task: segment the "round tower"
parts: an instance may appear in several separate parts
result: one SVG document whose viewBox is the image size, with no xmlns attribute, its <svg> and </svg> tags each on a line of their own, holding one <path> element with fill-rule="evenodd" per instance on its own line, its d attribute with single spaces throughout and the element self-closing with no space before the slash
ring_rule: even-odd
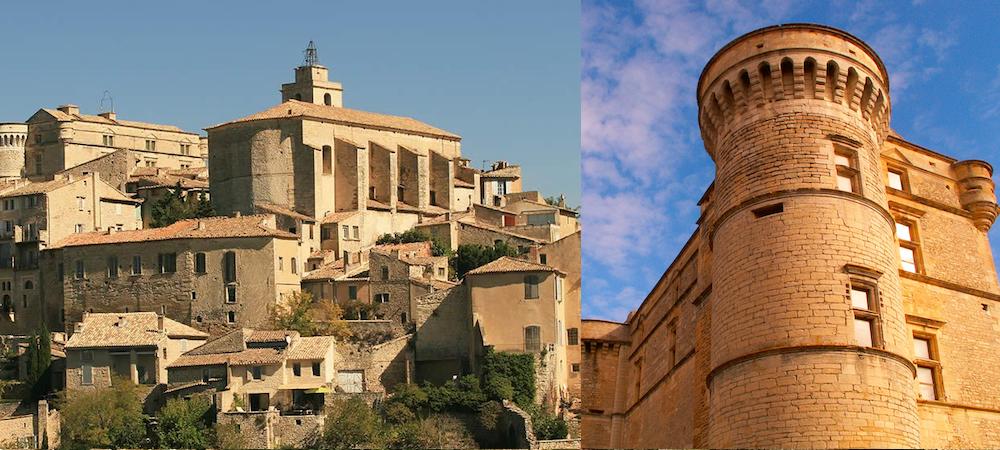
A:
<svg viewBox="0 0 1000 450">
<path fill-rule="evenodd" d="M 879 154 L 888 130 L 890 111 L 888 76 L 879 56 L 861 40 L 841 30 L 813 24 L 790 24 L 765 28 L 743 35 L 720 50 L 707 64 L 698 83 L 699 121 L 704 142 L 717 167 L 713 203 L 706 229 L 712 246 L 714 280 L 711 307 L 711 370 L 708 376 L 710 427 L 706 447 L 915 447 L 919 445 L 911 339 L 906 328 L 900 290 L 894 220 L 889 213 Z"/>
<path fill-rule="evenodd" d="M 21 123 L 0 123 L 0 179 L 15 178 L 19 178 L 22 176 L 25 162 L 25 146 L 27 139 L 27 124 Z"/>
</svg>

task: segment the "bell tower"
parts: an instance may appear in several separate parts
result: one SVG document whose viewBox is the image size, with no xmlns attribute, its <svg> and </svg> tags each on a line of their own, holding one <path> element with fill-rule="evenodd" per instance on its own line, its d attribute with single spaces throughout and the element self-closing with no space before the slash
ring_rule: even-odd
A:
<svg viewBox="0 0 1000 450">
<path fill-rule="evenodd" d="M 328 81 L 328 69 L 319 63 L 318 52 L 313 42 L 310 41 L 304 53 L 304 59 L 303 64 L 295 69 L 295 82 L 281 85 L 282 103 L 292 100 L 337 107 L 342 107 L 343 88 L 340 83 Z"/>
</svg>

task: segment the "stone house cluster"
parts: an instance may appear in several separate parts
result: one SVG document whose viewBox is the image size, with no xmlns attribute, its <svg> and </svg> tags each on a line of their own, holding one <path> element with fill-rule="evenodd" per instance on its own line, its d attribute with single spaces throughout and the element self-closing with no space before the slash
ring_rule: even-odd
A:
<svg viewBox="0 0 1000 450">
<path fill-rule="evenodd" d="M 500 160 L 481 171 L 461 155 L 461 136 L 414 119 L 344 108 L 340 83 L 328 81 L 328 70 L 313 60 L 295 70 L 295 81 L 282 85 L 282 102 L 272 108 L 205 129 L 207 137 L 172 126 L 119 119 L 114 111 L 88 115 L 72 105 L 40 109 L 23 124 L 0 124 L 0 158 L 17 162 L 0 173 L 0 335 L 25 336 L 45 325 L 66 349 L 57 384 L 72 390 L 104 388 L 118 378 L 143 385 L 151 411 L 169 398 L 211 394 L 219 419 L 254 429 L 259 420 L 269 424 L 262 447 L 301 442 L 307 430 L 322 425 L 323 403 L 342 395 L 383 396 L 401 382 L 444 382 L 476 371 L 486 348 L 537 354 L 539 400 L 559 414 L 569 413 L 580 394 L 580 231 L 578 212 L 522 187 L 520 167 Z M 315 300 L 338 303 L 354 337 L 344 341 L 270 329 L 272 308 L 304 290 Z M 457 280 L 446 256 L 434 256 L 430 242 L 376 246 L 379 236 L 418 229 L 453 251 L 463 244 L 495 245 L 501 241 L 518 250 L 519 256 L 495 261 Z M 213 215 L 154 228 L 154 204 L 175 193 L 190 204 L 210 200 Z"/>
<path fill-rule="evenodd" d="M 878 55 L 861 40 L 842 31 L 820 25 L 796 24 L 764 28 L 744 35 L 722 48 L 709 62 L 698 83 L 699 121 L 706 148 L 716 164 L 716 177 L 700 201 L 698 227 L 642 303 L 623 323 L 587 320 L 583 325 L 583 446 L 593 448 L 650 447 L 995 447 L 1000 444 L 1000 393 L 993 379 L 1000 370 L 994 344 L 1000 340 L 1000 291 L 987 234 L 998 213 L 990 164 L 975 160 L 961 161 L 905 140 L 889 127 L 889 77 Z"/>
</svg>

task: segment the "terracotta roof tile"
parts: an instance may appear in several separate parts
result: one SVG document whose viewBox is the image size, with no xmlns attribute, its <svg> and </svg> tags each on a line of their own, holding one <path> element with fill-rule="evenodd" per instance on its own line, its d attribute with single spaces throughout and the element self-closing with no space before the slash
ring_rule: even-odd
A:
<svg viewBox="0 0 1000 450">
<path fill-rule="evenodd" d="M 43 193 L 47 193 L 72 183 L 68 178 L 60 178 L 60 179 L 38 182 L 29 182 L 2 193 L 3 197 L 10 197 Z"/>
<path fill-rule="evenodd" d="M 391 210 L 391 206 L 387 204 L 371 199 L 368 199 L 366 203 L 368 209 L 383 210 L 387 210 L 385 211 Z"/>
<path fill-rule="evenodd" d="M 113 120 L 100 116 L 83 114 L 73 115 L 65 113 L 57 109 L 44 108 L 42 109 L 60 121 L 67 121 L 74 120 L 86 122 L 125 126 L 161 131 L 165 131 L 190 134 L 197 134 L 182 130 L 178 127 L 171 125 L 166 125 L 127 120 Z"/>
<path fill-rule="evenodd" d="M 422 242 L 417 242 L 397 244 L 384 244 L 375 246 L 372 250 L 382 254 L 390 254 L 395 251 L 398 251 L 401 255 L 410 256 L 424 256 L 428 257 L 432 256 L 431 246 L 431 242 L 424 241 Z"/>
<path fill-rule="evenodd" d="M 298 332 L 283 330 L 253 330 L 249 335 L 245 337 L 245 343 L 278 343 L 286 341 L 286 337 L 290 337 L 294 338 L 298 336 Z"/>
<path fill-rule="evenodd" d="M 322 120 L 371 128 L 385 129 L 443 138 L 451 140 L 461 140 L 460 136 L 408 117 L 396 116 L 332 106 L 320 105 L 293 100 L 289 100 L 272 108 L 228 122 L 208 128 L 209 130 L 231 124 L 271 119 L 292 118 L 302 118 Z"/>
<path fill-rule="evenodd" d="M 125 347 L 142 346 L 155 346 L 167 337 L 207 339 L 208 334 L 164 317 L 164 332 L 158 329 L 158 314 L 151 312 L 140 312 L 136 313 L 90 313 L 83 320 L 80 331 L 75 331 L 66 344 L 65 348 Z"/>
<path fill-rule="evenodd" d="M 498 259 L 472 270 L 466 273 L 469 275 L 474 275 L 496 273 L 523 272 L 536 272 L 541 271 L 548 272 L 563 273 L 556 268 L 545 265 L 530 262 L 510 257 L 502 257 Z"/>
<path fill-rule="evenodd" d="M 287 359 L 323 359 L 330 347 L 334 345 L 336 339 L 332 336 L 315 336 L 311 337 L 303 337 L 294 342 L 286 353 Z"/>
<path fill-rule="evenodd" d="M 485 172 L 484 171 L 481 175 L 482 178 L 520 178 L 520 165 L 509 165 L 506 167 Z"/>
<path fill-rule="evenodd" d="M 135 183 L 138 189 L 150 188 L 169 187 L 173 188 L 180 184 L 181 188 L 188 189 L 208 189 L 209 185 L 206 181 L 198 180 L 169 174 L 149 175 L 137 175 L 133 174 L 130 178 L 129 183 Z"/>
<path fill-rule="evenodd" d="M 475 188 L 474 184 L 454 177 L 453 181 L 453 185 L 456 187 L 471 188 Z"/>
<path fill-rule="evenodd" d="M 343 265 L 343 260 L 341 259 L 322 265 L 316 269 L 308 272 L 301 278 L 305 281 L 312 280 L 324 280 L 335 279 L 346 275 Z"/>
<path fill-rule="evenodd" d="M 51 248 L 158 241 L 177 239 L 203 239 L 253 237 L 269 237 L 289 239 L 297 239 L 296 235 L 269 227 L 267 223 L 268 215 L 249 215 L 238 217 L 219 217 L 183 220 L 165 227 L 129 231 L 80 233 L 71 235 L 56 243 Z"/>
<path fill-rule="evenodd" d="M 328 214 L 322 218 L 322 224 L 336 224 L 353 217 L 359 213 L 358 211 L 342 211 Z"/>
<path fill-rule="evenodd" d="M 283 206 L 270 203 L 258 203 L 254 207 L 264 212 L 289 217 L 306 222 L 315 223 L 315 219 L 307 215 L 298 212 Z"/>
<path fill-rule="evenodd" d="M 232 366 L 263 365 L 280 363 L 283 359 L 282 352 L 276 349 L 268 348 L 255 348 L 236 353 L 228 354 L 228 364 Z"/>
</svg>

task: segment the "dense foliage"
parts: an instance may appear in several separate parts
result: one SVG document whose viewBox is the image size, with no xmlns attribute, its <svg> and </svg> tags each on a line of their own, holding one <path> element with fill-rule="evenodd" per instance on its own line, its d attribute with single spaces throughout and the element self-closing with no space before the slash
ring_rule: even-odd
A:
<svg viewBox="0 0 1000 450">
<path fill-rule="evenodd" d="M 348 399 L 339 401 L 328 408 L 324 431 L 318 446 L 325 449 L 350 449 L 362 446 L 377 448 L 383 437 L 383 422 L 376 412 L 359 397 L 352 397 Z"/>
<path fill-rule="evenodd" d="M 400 233 L 391 233 L 382 235 L 377 239 L 376 244 L 380 245 L 393 244 L 399 244 L 421 242 L 431 242 L 432 256 L 449 256 L 451 251 L 447 246 L 443 244 L 437 239 L 422 231 L 414 229 L 411 229 Z"/>
<path fill-rule="evenodd" d="M 185 448 L 202 449 L 211 446 L 213 441 L 208 422 L 208 415 L 211 408 L 211 404 L 206 397 L 198 396 L 189 400 L 179 399 L 169 399 L 166 404 L 157 414 L 160 423 L 157 432 L 159 448 Z"/>
<path fill-rule="evenodd" d="M 62 402 L 61 413 L 61 446 L 65 449 L 110 448 L 136 448 L 148 446 L 145 421 L 138 387 L 126 380 L 114 377 L 111 387 L 99 390 L 85 390 L 67 391 Z"/>
<path fill-rule="evenodd" d="M 344 322 L 342 310 L 335 302 L 327 300 L 315 301 L 309 291 L 297 291 L 283 298 L 283 300 L 268 308 L 272 327 L 276 329 L 297 331 L 303 336 L 331 335 L 336 336 L 338 340 L 350 337 L 351 333 L 348 325 Z"/>
<path fill-rule="evenodd" d="M 180 220 L 213 216 L 213 211 L 210 202 L 204 193 L 200 193 L 197 198 L 192 201 L 185 197 L 179 181 L 176 187 L 168 190 L 167 194 L 154 202 L 151 207 L 151 227 L 155 228 L 168 226 Z"/>
<path fill-rule="evenodd" d="M 51 391 L 51 374 L 49 370 L 51 363 L 51 336 L 45 324 L 43 324 L 41 328 L 34 331 L 28 338 L 28 347 L 25 356 L 27 359 L 27 376 L 26 381 L 31 388 L 31 394 L 33 398 L 39 398 L 43 397 Z"/>
<path fill-rule="evenodd" d="M 492 400 L 510 400 L 519 405 L 530 405 L 534 403 L 536 387 L 533 356 L 529 354 L 498 352 L 489 349 L 484 356 L 483 367 L 483 379 L 484 389 Z"/>
<path fill-rule="evenodd" d="M 514 257 L 519 254 L 517 248 L 510 245 L 503 241 L 498 241 L 492 246 L 487 246 L 476 244 L 465 244 L 459 245 L 457 252 L 453 258 L 452 264 L 458 279 L 464 278 L 467 272 L 500 258 L 506 256 Z"/>
</svg>

